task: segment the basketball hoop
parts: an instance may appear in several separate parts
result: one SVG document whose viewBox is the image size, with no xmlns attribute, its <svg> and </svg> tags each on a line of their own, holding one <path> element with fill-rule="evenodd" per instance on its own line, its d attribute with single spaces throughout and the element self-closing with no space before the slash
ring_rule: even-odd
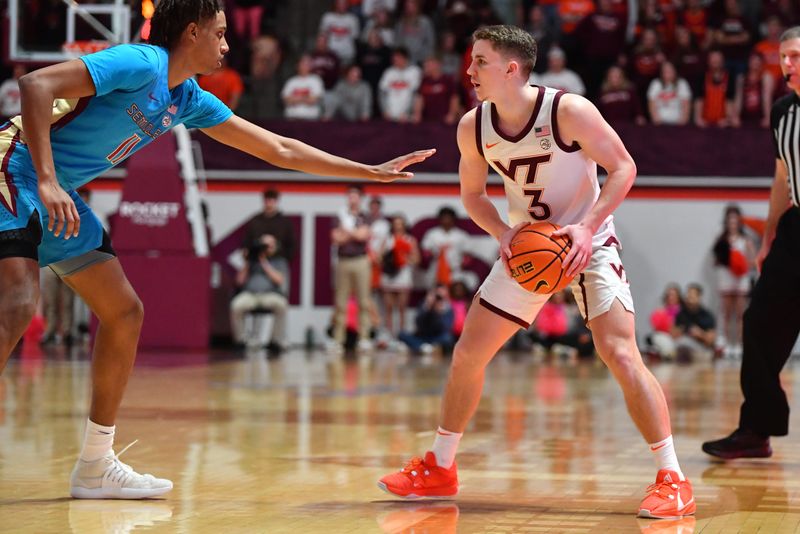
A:
<svg viewBox="0 0 800 534">
<path fill-rule="evenodd" d="M 76 58 L 108 48 L 112 45 L 109 41 L 101 40 L 77 40 L 70 42 L 65 42 L 62 46 L 62 50 L 65 55 L 72 58 Z"/>
</svg>

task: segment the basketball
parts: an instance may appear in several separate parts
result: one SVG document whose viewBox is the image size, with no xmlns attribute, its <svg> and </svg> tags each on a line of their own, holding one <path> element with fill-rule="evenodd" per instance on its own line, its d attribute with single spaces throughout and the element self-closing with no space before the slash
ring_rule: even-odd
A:
<svg viewBox="0 0 800 534">
<path fill-rule="evenodd" d="M 562 263 L 569 252 L 571 243 L 566 236 L 552 236 L 560 227 L 552 223 L 546 222 L 528 224 L 517 233 L 510 243 L 511 254 L 509 261 L 512 278 L 528 291 L 539 294 L 549 294 L 557 292 L 565 288 L 573 279 L 567 277 L 562 267 Z"/>
</svg>

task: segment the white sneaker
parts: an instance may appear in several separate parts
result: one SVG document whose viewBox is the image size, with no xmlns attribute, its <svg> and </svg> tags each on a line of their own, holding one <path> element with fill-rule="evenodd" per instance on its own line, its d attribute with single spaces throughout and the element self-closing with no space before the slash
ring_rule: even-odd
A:
<svg viewBox="0 0 800 534">
<path fill-rule="evenodd" d="M 326 343 L 325 350 L 327 354 L 332 356 L 336 356 L 340 355 L 344 353 L 344 348 L 342 344 L 337 342 L 334 340 L 330 340 Z"/>
<path fill-rule="evenodd" d="M 95 461 L 87 462 L 79 458 L 71 474 L 70 481 L 71 488 L 70 493 L 72 497 L 82 499 L 139 499 L 155 497 L 171 491 L 174 485 L 170 480 L 157 478 L 149 474 L 140 474 L 118 459 L 135 441 L 116 455 L 112 450 L 105 456 Z"/>
<path fill-rule="evenodd" d="M 358 341 L 357 346 L 357 352 L 372 352 L 374 349 L 373 343 L 368 339 L 363 339 L 363 338 Z"/>
</svg>

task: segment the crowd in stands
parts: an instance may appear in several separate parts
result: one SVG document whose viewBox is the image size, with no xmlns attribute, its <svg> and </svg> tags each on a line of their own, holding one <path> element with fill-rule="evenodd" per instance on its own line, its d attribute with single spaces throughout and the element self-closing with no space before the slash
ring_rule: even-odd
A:
<svg viewBox="0 0 800 534">
<path fill-rule="evenodd" d="M 443 0 L 334 0 L 319 21 L 316 35 L 307 36 L 305 49 L 290 49 L 286 36 L 267 18 L 271 2 L 235 2 L 231 8 L 237 38 L 250 45 L 231 53 L 245 82 L 245 116 L 258 119 L 286 119 L 455 123 L 462 113 L 478 104 L 465 70 L 470 60 L 470 33 L 483 24 L 510 23 L 525 28 L 537 39 L 539 57 L 530 82 L 581 94 L 594 101 L 609 121 L 722 127 L 767 126 L 770 103 L 785 92 L 779 69 L 778 40 L 784 28 L 800 23 L 800 7 L 790 0 L 647 0 L 631 3 L 624 0 Z M 231 87 L 241 87 L 242 81 L 231 79 Z M 253 22 L 254 12 L 262 17 L 260 23 Z"/>
<path fill-rule="evenodd" d="M 783 29 L 800 23 L 800 7 L 794 0 L 594 0 L 332 0 L 309 36 L 288 35 L 289 29 L 278 22 L 280 11 L 302 8 L 270 0 L 233 0 L 226 3 L 231 48 L 228 65 L 216 73 L 200 77 L 199 83 L 247 119 L 264 119 L 423 122 L 455 123 L 462 113 L 478 104 L 466 70 L 470 57 L 470 34 L 482 24 L 511 23 L 524 28 L 538 40 L 538 60 L 530 81 L 581 94 L 594 101 L 610 121 L 726 127 L 747 125 L 767 127 L 770 102 L 784 93 L 778 58 L 778 41 Z M 10 116 L 16 111 L 14 81 L 21 73 L 15 70 L 0 90 L 0 116 Z"/>
</svg>

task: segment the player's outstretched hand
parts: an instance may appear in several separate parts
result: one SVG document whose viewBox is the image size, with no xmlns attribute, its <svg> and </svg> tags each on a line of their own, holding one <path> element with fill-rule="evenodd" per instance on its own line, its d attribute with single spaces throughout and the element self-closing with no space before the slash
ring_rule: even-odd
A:
<svg viewBox="0 0 800 534">
<path fill-rule="evenodd" d="M 513 239 L 521 229 L 530 223 L 523 221 L 505 231 L 500 237 L 500 257 L 507 274 L 511 275 L 511 270 L 508 262 L 511 255 L 510 245 Z"/>
<path fill-rule="evenodd" d="M 567 236 L 571 242 L 571 246 L 570 251 L 564 261 L 562 266 L 567 276 L 572 277 L 584 270 L 590 261 L 592 254 L 592 242 L 593 234 L 590 229 L 582 224 L 566 225 L 555 232 L 551 235 L 558 236 Z"/>
<path fill-rule="evenodd" d="M 413 177 L 413 172 L 403 172 L 403 169 L 410 165 L 421 162 L 434 154 L 437 149 L 429 149 L 416 151 L 394 159 L 390 161 L 377 166 L 376 173 L 373 177 L 374 180 L 382 182 L 391 182 L 397 180 L 406 180 Z"/>
<path fill-rule="evenodd" d="M 54 236 L 58 237 L 65 228 L 63 239 L 68 239 L 71 237 L 78 236 L 80 225 L 80 218 L 76 207 L 72 199 L 57 182 L 54 180 L 39 184 L 38 190 L 40 199 L 47 210 L 48 216 L 48 231 L 54 232 Z"/>
</svg>

